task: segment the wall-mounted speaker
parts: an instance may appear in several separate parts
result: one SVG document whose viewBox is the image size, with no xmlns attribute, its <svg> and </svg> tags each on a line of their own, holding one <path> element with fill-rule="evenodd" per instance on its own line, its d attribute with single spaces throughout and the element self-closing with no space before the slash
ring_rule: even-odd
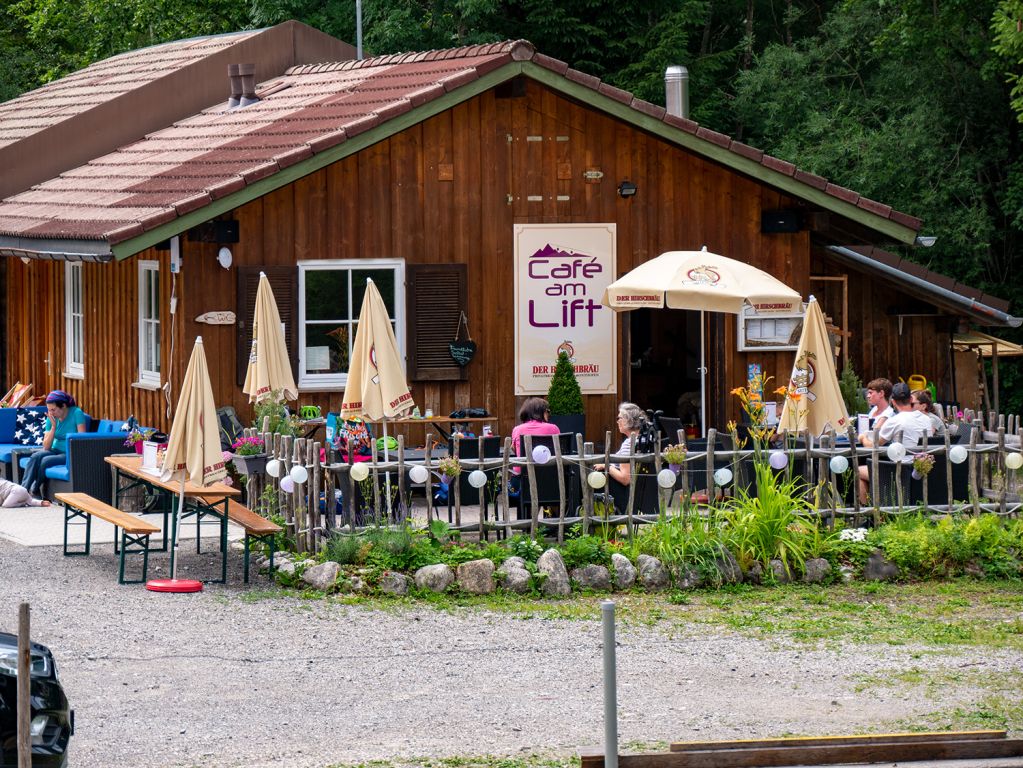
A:
<svg viewBox="0 0 1023 768">
<path fill-rule="evenodd" d="M 799 232 L 802 228 L 802 216 L 798 211 L 792 210 L 771 210 L 773 211 L 762 211 L 762 218 L 761 231 L 766 234 L 781 233 L 792 233 Z"/>
<path fill-rule="evenodd" d="M 235 220 L 213 220 L 198 225 L 188 231 L 188 239 L 193 242 L 197 242 L 221 244 L 231 244 L 239 242 L 239 222 Z"/>
</svg>

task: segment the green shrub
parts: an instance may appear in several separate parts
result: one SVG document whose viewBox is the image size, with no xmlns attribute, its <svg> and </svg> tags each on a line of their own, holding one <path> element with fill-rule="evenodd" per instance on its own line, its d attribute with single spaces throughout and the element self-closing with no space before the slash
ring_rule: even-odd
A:
<svg viewBox="0 0 1023 768">
<path fill-rule="evenodd" d="M 657 522 L 639 529 L 624 553 L 634 560 L 639 553 L 656 557 L 667 566 L 676 569 L 684 567 L 693 568 L 704 577 L 718 578 L 717 560 L 724 552 L 723 534 L 721 523 L 712 511 L 706 518 L 698 514 L 668 517 L 663 515 Z"/>
<path fill-rule="evenodd" d="M 574 368 L 566 352 L 561 351 L 558 355 L 554 373 L 550 382 L 547 399 L 552 415 L 571 415 L 580 414 L 584 412 L 581 390 L 574 373 Z"/>
<path fill-rule="evenodd" d="M 334 532 L 326 542 L 323 557 L 324 561 L 333 561 L 343 565 L 360 565 L 364 563 L 371 547 L 363 536 Z"/>
<path fill-rule="evenodd" d="M 590 564 L 610 566 L 611 562 L 611 550 L 603 539 L 592 535 L 583 535 L 578 537 L 566 540 L 559 548 L 561 555 L 568 570 Z"/>
<path fill-rule="evenodd" d="M 520 557 L 528 563 L 535 563 L 545 550 L 543 543 L 522 534 L 517 534 L 508 540 L 507 547 L 511 555 Z"/>
</svg>

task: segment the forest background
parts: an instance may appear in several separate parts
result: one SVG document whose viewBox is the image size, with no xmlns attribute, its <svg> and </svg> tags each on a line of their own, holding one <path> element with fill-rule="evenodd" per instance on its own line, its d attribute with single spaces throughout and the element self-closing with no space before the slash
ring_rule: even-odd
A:
<svg viewBox="0 0 1023 768">
<path fill-rule="evenodd" d="M 1023 315 L 1023 256 L 1019 252 L 1023 230 L 1023 159 L 1019 150 L 1023 113 L 1023 0 L 569 0 L 363 0 L 364 47 L 368 55 L 449 47 L 510 39 L 527 39 L 545 53 L 655 103 L 664 104 L 663 73 L 667 65 L 684 64 L 691 74 L 691 115 L 695 120 L 924 221 L 923 234 L 937 236 L 934 247 L 909 249 L 908 258 L 1010 301 L 1012 314 Z M 0 102 L 116 53 L 176 39 L 263 27 L 293 18 L 355 44 L 355 0 L 14 0 L 0 10 Z M 1003 408 L 1010 413 L 1023 413 L 1023 363 L 1001 365 Z M 1004 337 L 1023 342 L 1023 329 L 998 331 Z"/>
</svg>

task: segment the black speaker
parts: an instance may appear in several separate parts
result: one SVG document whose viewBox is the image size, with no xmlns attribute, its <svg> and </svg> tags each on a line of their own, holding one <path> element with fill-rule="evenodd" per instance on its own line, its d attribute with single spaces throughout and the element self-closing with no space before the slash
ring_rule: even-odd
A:
<svg viewBox="0 0 1023 768">
<path fill-rule="evenodd" d="M 771 210 L 773 211 L 762 211 L 762 218 L 761 231 L 766 234 L 779 233 L 792 233 L 799 232 L 802 228 L 802 218 L 799 212 L 792 210 Z"/>
<path fill-rule="evenodd" d="M 188 231 L 188 239 L 193 242 L 224 244 L 239 243 L 239 222 L 235 220 L 212 220 L 196 226 Z"/>
</svg>

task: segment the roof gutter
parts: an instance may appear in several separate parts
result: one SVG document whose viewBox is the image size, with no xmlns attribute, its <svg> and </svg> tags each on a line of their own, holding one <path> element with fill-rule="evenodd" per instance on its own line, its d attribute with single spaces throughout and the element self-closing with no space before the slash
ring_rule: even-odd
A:
<svg viewBox="0 0 1023 768">
<path fill-rule="evenodd" d="M 1019 318 L 963 295 L 959 294 L 859 253 L 845 246 L 829 245 L 825 249 L 847 260 L 888 276 L 900 283 L 910 286 L 932 296 L 938 297 L 942 302 L 962 311 L 980 323 L 992 326 L 1001 326 L 1018 327 L 1023 323 L 1023 318 Z"/>
<path fill-rule="evenodd" d="M 10 257 L 35 260 L 86 262 L 108 262 L 113 260 L 114 256 L 109 244 L 104 241 L 94 241 L 51 239 L 37 239 L 0 235 L 0 257 Z"/>
</svg>

